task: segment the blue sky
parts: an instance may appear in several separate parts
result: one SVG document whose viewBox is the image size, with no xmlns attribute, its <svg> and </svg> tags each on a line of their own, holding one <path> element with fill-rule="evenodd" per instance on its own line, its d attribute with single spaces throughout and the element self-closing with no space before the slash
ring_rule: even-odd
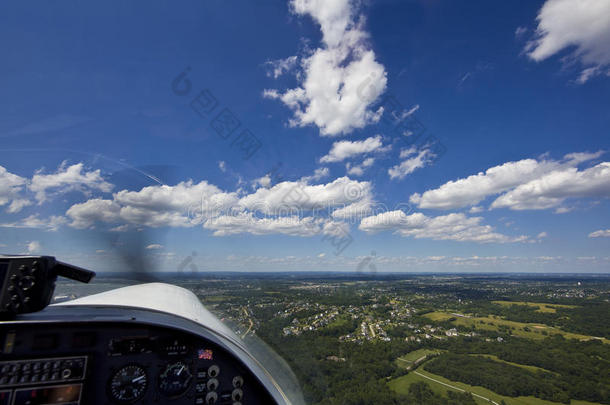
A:
<svg viewBox="0 0 610 405">
<path fill-rule="evenodd" d="M 299 0 L 281 1 L 212 1 L 138 2 L 3 4 L 0 14 L 0 40 L 4 54 L 1 72 L 0 249 L 5 252 L 49 254 L 100 270 L 117 269 L 116 253 L 108 240 L 120 244 L 144 234 L 146 254 L 158 261 L 158 269 L 173 270 L 190 257 L 199 270 L 354 270 L 369 255 L 380 271 L 467 271 L 608 272 L 610 268 L 610 154 L 608 100 L 610 92 L 610 6 L 608 1 L 550 0 L 509 4 L 505 2 Z"/>
</svg>

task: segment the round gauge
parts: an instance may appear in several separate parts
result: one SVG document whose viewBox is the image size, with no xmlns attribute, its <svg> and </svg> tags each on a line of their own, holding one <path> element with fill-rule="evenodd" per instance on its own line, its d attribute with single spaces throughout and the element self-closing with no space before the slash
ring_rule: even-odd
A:
<svg viewBox="0 0 610 405">
<path fill-rule="evenodd" d="M 165 371 L 161 375 L 159 381 L 159 389 L 162 394 L 169 397 L 175 397 L 185 393 L 188 389 L 192 380 L 192 376 L 188 366 L 181 362 L 167 364 Z"/>
<path fill-rule="evenodd" d="M 144 395 L 148 384 L 146 372 L 144 368 L 138 365 L 127 365 L 116 371 L 111 377 L 109 385 L 110 394 L 113 401 L 121 403 L 129 403 L 134 402 L 142 398 Z"/>
</svg>

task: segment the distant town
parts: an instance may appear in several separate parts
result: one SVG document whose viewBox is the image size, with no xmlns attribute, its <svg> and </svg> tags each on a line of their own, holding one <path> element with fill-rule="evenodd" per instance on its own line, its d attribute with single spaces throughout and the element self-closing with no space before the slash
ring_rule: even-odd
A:
<svg viewBox="0 0 610 405">
<path fill-rule="evenodd" d="M 307 402 L 320 405 L 361 403 L 392 404 L 410 403 L 451 404 L 610 404 L 610 336 L 610 276 L 546 275 L 437 275 L 289 274 L 202 274 L 193 275 L 162 275 L 163 281 L 179 285 L 191 291 L 219 318 L 244 340 L 263 340 L 289 363 L 300 382 Z M 55 298 L 57 302 L 133 283 L 127 276 L 103 275 L 90 286 L 60 282 Z M 345 387 L 346 378 L 359 383 Z M 583 384 L 589 384 L 587 392 L 580 389 Z M 360 397 L 363 402 L 349 402 Z"/>
</svg>

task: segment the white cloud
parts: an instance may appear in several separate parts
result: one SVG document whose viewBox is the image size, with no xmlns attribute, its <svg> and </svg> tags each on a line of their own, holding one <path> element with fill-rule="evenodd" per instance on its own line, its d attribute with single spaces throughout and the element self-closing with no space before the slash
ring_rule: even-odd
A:
<svg viewBox="0 0 610 405">
<path fill-rule="evenodd" d="M 390 208 L 386 204 L 377 202 L 367 198 L 361 200 L 345 206 L 335 209 L 332 213 L 332 218 L 359 224 L 363 218 L 365 218 L 392 211 L 396 211 L 400 210 L 406 214 L 410 213 L 412 210 L 412 206 L 407 203 L 400 203 Z"/>
<path fill-rule="evenodd" d="M 383 110 L 373 111 L 369 108 L 387 88 L 387 74 L 383 66 L 378 62 L 368 43 L 368 34 L 363 30 L 364 18 L 358 15 L 355 2 L 350 0 L 292 0 L 291 5 L 293 12 L 298 15 L 310 15 L 320 27 L 323 35 L 321 48 L 316 49 L 301 60 L 300 86 L 281 93 L 276 90 L 268 90 L 263 93 L 266 97 L 279 99 L 295 113 L 290 125 L 303 126 L 314 124 L 319 127 L 321 134 L 331 136 L 348 133 L 357 128 L 362 128 L 368 124 L 378 120 Z"/>
<path fill-rule="evenodd" d="M 489 256 L 467 255 L 460 256 L 440 255 L 406 256 L 387 256 L 376 254 L 374 262 L 379 271 L 393 271 L 404 272 L 406 268 L 416 271 L 457 272 L 484 271 L 545 271 L 571 271 L 576 266 L 582 266 L 583 260 L 587 260 L 587 268 L 589 272 L 599 272 L 606 268 L 610 261 L 610 257 L 555 257 Z M 263 271 L 276 270 L 282 271 L 293 270 L 316 270 L 325 269 L 353 271 L 372 252 L 363 252 L 355 256 L 327 254 L 323 253 L 310 256 L 299 256 L 289 255 L 283 256 L 231 255 L 219 259 L 211 256 L 205 257 L 210 267 L 229 270 L 238 270 L 246 268 L 256 271 Z"/>
<path fill-rule="evenodd" d="M 516 38 L 520 38 L 529 30 L 525 27 L 520 27 L 522 26 L 518 27 L 517 27 L 515 31 L 515 36 Z"/>
<path fill-rule="evenodd" d="M 295 68 L 299 58 L 295 55 L 282 59 L 268 61 L 264 64 L 268 69 L 267 76 L 272 77 L 276 79 L 285 73 Z"/>
<path fill-rule="evenodd" d="M 362 176 L 363 175 L 365 170 L 370 167 L 374 164 L 375 160 L 374 158 L 367 158 L 359 165 L 353 165 L 349 162 L 346 164 L 347 174 L 352 175 L 358 176 Z"/>
<path fill-rule="evenodd" d="M 115 223 L 120 221 L 120 205 L 113 201 L 102 199 L 92 199 L 85 202 L 73 205 L 67 210 L 66 214 L 72 221 L 70 226 L 81 229 L 92 227 L 97 222 Z"/>
<path fill-rule="evenodd" d="M 388 149 L 382 145 L 381 135 L 377 135 L 378 136 L 370 137 L 361 141 L 342 141 L 334 142 L 329 153 L 320 159 L 320 163 L 331 163 L 338 162 L 360 155 L 377 151 L 383 151 Z"/>
<path fill-rule="evenodd" d="M 432 154 L 429 149 L 424 149 L 417 152 L 417 155 L 404 160 L 399 164 L 388 169 L 388 173 L 391 179 L 402 179 L 416 170 L 424 167 L 431 162 Z M 403 158 L 410 155 L 411 149 L 401 151 L 400 157 Z"/>
<path fill-rule="evenodd" d="M 237 194 L 224 192 L 214 185 L 210 184 L 206 181 L 195 183 L 190 180 L 185 182 L 181 182 L 174 186 L 162 185 L 145 187 L 138 191 L 131 191 L 123 190 L 114 194 L 114 201 L 121 205 L 121 217 L 128 222 L 151 226 L 187 226 L 191 225 L 187 215 L 193 214 L 192 210 L 205 216 L 214 214 L 233 205 L 237 200 Z"/>
<path fill-rule="evenodd" d="M 598 66 L 593 66 L 595 67 L 586 68 L 582 70 L 579 76 L 575 81 L 578 84 L 584 84 L 590 79 L 602 73 L 602 69 Z M 610 76 L 610 71 L 608 71 L 608 72 Z"/>
<path fill-rule="evenodd" d="M 537 17 L 538 25 L 536 32 L 536 37 L 527 44 L 526 51 L 529 57 L 536 61 L 542 61 L 568 48 L 572 48 L 571 58 L 580 62 L 584 68 L 577 82 L 584 83 L 592 76 L 600 73 L 602 69 L 607 70 L 610 64 L 610 0 L 547 0 L 541 8 Z"/>
<path fill-rule="evenodd" d="M 371 215 L 376 212 L 377 205 L 369 199 L 364 199 L 357 202 L 335 209 L 332 213 L 332 217 L 338 219 L 361 219 L 367 216 Z"/>
<path fill-rule="evenodd" d="M 248 233 L 257 235 L 284 234 L 294 236 L 311 236 L 319 234 L 322 230 L 321 219 L 315 219 L 312 217 L 301 218 L 297 216 L 289 216 L 273 218 L 260 218 L 256 217 L 251 213 L 243 213 L 235 215 L 226 215 L 208 219 L 204 224 L 204 228 L 212 230 L 215 236 L 224 236 L 236 234 Z"/>
<path fill-rule="evenodd" d="M 93 190 L 105 192 L 110 192 L 113 186 L 102 178 L 100 170 L 90 171 L 83 170 L 83 164 L 80 163 L 69 166 L 64 161 L 58 169 L 56 173 L 50 174 L 42 174 L 40 171 L 33 176 L 29 185 L 29 189 L 35 193 L 36 200 L 40 203 L 44 202 L 47 198 L 48 191 L 54 191 L 58 193 L 63 193 L 76 190 L 86 193 Z"/>
<path fill-rule="evenodd" d="M 78 228 L 87 228 L 92 226 L 97 222 L 116 224 L 134 224 L 155 227 L 171 226 L 176 227 L 189 227 L 199 224 L 209 216 L 218 215 L 222 210 L 226 210 L 238 201 L 237 193 L 225 193 L 217 187 L 204 181 L 196 184 L 189 180 L 173 186 L 161 185 L 145 187 L 138 191 L 123 190 L 114 194 L 112 200 L 104 199 L 92 199 L 80 204 L 76 204 L 69 208 L 66 214 L 72 221 L 71 226 Z"/>
<path fill-rule="evenodd" d="M 39 218 L 38 214 L 34 214 L 15 222 L 0 224 L 0 227 L 9 228 L 24 228 L 43 229 L 51 231 L 56 231 L 60 227 L 68 222 L 66 218 L 62 216 L 52 216 L 46 219 Z"/>
<path fill-rule="evenodd" d="M 346 166 L 347 173 L 348 175 L 357 176 L 362 176 L 364 173 L 364 168 L 360 166 L 357 165 L 352 167 L 350 163 L 347 163 Z"/>
<path fill-rule="evenodd" d="M 266 188 L 270 187 L 272 180 L 271 182 L 271 177 L 268 173 L 266 175 L 256 179 L 253 182 L 253 186 L 256 188 L 260 186 Z"/>
<path fill-rule="evenodd" d="M 589 238 L 608 237 L 610 237 L 610 229 L 605 229 L 607 230 L 600 230 L 593 232 L 588 235 Z"/>
<path fill-rule="evenodd" d="M 300 180 L 307 182 L 312 181 L 317 181 L 323 178 L 325 178 L 329 176 L 330 172 L 328 168 L 327 167 L 323 167 L 315 169 L 313 176 L 304 177 Z"/>
<path fill-rule="evenodd" d="M 511 237 L 495 232 L 492 226 L 481 224 L 482 217 L 468 217 L 461 213 L 453 213 L 446 215 L 434 217 L 429 217 L 421 213 L 406 214 L 402 211 L 398 210 L 383 213 L 362 219 L 359 229 L 365 232 L 372 233 L 387 230 L 393 231 L 402 236 L 410 236 L 418 239 L 451 240 L 465 242 L 494 243 L 518 242 L 527 240 L 526 236 Z"/>
<path fill-rule="evenodd" d="M 32 241 L 27 244 L 27 252 L 31 254 L 37 253 L 41 250 L 41 246 L 40 242 L 36 241 Z"/>
<path fill-rule="evenodd" d="M 0 206 L 8 205 L 7 212 L 12 213 L 17 213 L 24 207 L 32 203 L 26 198 L 22 194 L 27 183 L 27 179 L 14 174 L 7 171 L 4 167 L 0 166 Z"/>
<path fill-rule="evenodd" d="M 281 182 L 269 188 L 260 188 L 249 194 L 238 196 L 243 192 L 227 193 L 204 181 L 197 184 L 190 181 L 173 186 L 166 185 L 146 187 L 138 191 L 123 190 L 114 194 L 112 199 L 93 199 L 71 206 L 65 214 L 71 221 L 70 226 L 77 228 L 91 228 L 97 223 L 112 224 L 114 232 L 125 231 L 129 225 L 156 227 L 189 227 L 200 225 L 220 236 L 240 233 L 263 234 L 278 233 L 299 236 L 308 236 L 327 233 L 339 223 L 330 217 L 331 211 L 363 200 L 372 201 L 371 184 L 342 177 L 326 184 L 312 185 L 305 182 Z M 257 214 L 263 214 L 264 218 L 260 218 Z"/>
<path fill-rule="evenodd" d="M 610 162 L 604 162 L 592 167 L 581 171 L 574 167 L 561 170 L 557 170 L 523 184 L 500 196 L 491 204 L 491 208 L 509 208 L 513 210 L 537 210 L 558 207 L 568 198 L 578 198 L 587 197 L 606 198 L 610 197 Z"/>
<path fill-rule="evenodd" d="M 227 170 L 226 163 L 225 161 L 219 161 L 218 164 L 219 169 L 224 173 Z"/>
<path fill-rule="evenodd" d="M 146 246 L 145 249 L 150 250 L 156 250 L 163 249 L 163 245 L 159 244 L 150 244 Z"/>
<path fill-rule="evenodd" d="M 600 151 L 595 153 L 572 153 L 565 156 L 562 161 L 526 159 L 514 162 L 508 162 L 488 169 L 475 175 L 453 181 L 448 182 L 436 189 L 426 191 L 422 194 L 414 193 L 409 200 L 420 208 L 437 209 L 453 209 L 476 205 L 489 196 L 496 195 L 545 176 L 550 173 L 576 167 L 577 165 L 600 157 L 604 153 Z"/>
<path fill-rule="evenodd" d="M 69 166 L 64 161 L 55 173 L 45 174 L 38 170 L 31 179 L 18 176 L 7 171 L 4 167 L 0 166 L 0 206 L 8 204 L 7 213 L 18 213 L 22 208 L 32 204 L 31 200 L 24 193 L 33 191 L 35 200 L 40 204 L 46 202 L 50 194 L 58 194 L 76 190 L 88 195 L 93 191 L 110 192 L 113 186 L 102 178 L 100 170 L 88 171 L 84 169 L 84 165 L 80 163 Z"/>
<path fill-rule="evenodd" d="M 416 154 L 418 151 L 417 147 L 415 146 L 411 146 L 411 147 L 404 149 L 401 150 L 399 156 L 400 159 L 404 159 Z"/>
<path fill-rule="evenodd" d="M 483 211 L 483 207 L 479 206 L 473 206 L 469 209 L 469 213 L 476 214 L 474 213 L 479 213 Z"/>
<path fill-rule="evenodd" d="M 253 193 L 243 197 L 239 201 L 238 206 L 251 211 L 257 211 L 265 214 L 276 215 L 285 211 L 299 212 L 313 210 L 320 210 L 332 207 L 345 206 L 364 199 L 372 199 L 372 187 L 370 182 L 353 180 L 347 177 L 342 177 L 326 184 L 312 185 L 302 182 L 293 182 L 287 181 L 279 183 L 268 189 L 260 188 Z"/>
<path fill-rule="evenodd" d="M 536 238 L 539 239 L 545 238 L 548 237 L 548 233 L 544 231 L 538 234 Z"/>
</svg>

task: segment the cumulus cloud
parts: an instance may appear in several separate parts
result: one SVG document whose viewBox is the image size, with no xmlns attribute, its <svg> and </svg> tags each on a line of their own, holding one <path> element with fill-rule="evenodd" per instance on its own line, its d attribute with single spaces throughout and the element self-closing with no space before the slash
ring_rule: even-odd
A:
<svg viewBox="0 0 610 405">
<path fill-rule="evenodd" d="M 258 235 L 283 234 L 294 236 L 313 236 L 321 233 L 322 229 L 321 218 L 308 217 L 302 218 L 298 216 L 288 216 L 272 218 L 256 218 L 252 212 L 246 213 L 244 212 L 237 215 L 225 215 L 209 219 L 203 224 L 204 228 L 212 230 L 215 236 L 224 236 L 236 234 L 247 233 Z"/>
<path fill-rule="evenodd" d="M 412 206 L 407 203 L 400 203 L 395 205 L 390 208 L 385 204 L 374 201 L 369 198 L 366 198 L 340 208 L 335 209 L 332 213 L 333 218 L 354 223 L 360 223 L 363 218 L 371 217 L 380 214 L 392 211 L 397 211 L 399 210 L 407 214 L 412 211 Z"/>
<path fill-rule="evenodd" d="M 601 230 L 595 231 L 589 234 L 588 237 L 591 238 L 606 237 L 610 237 L 610 229 L 605 229 L 607 230 Z"/>
<path fill-rule="evenodd" d="M 281 59 L 268 61 L 264 64 L 267 68 L 267 76 L 272 77 L 276 79 L 285 73 L 295 68 L 298 62 L 298 58 L 296 55 Z"/>
<path fill-rule="evenodd" d="M 75 190 L 85 193 L 95 190 L 103 192 L 110 192 L 113 186 L 102 178 L 100 170 L 90 171 L 84 170 L 84 165 L 80 163 L 69 166 L 64 161 L 55 173 L 49 174 L 37 173 L 33 176 L 29 185 L 29 189 L 35 193 L 36 200 L 40 203 L 44 202 L 47 198 L 47 192 L 63 193 Z"/>
<path fill-rule="evenodd" d="M 112 223 L 120 221 L 120 205 L 113 201 L 102 199 L 92 199 L 85 202 L 72 205 L 65 214 L 72 219 L 70 226 L 81 229 L 92 227 L 97 222 L 103 222 Z"/>
<path fill-rule="evenodd" d="M 28 243 L 26 247 L 28 253 L 32 254 L 40 252 L 41 249 L 41 245 L 39 241 L 32 241 Z"/>
<path fill-rule="evenodd" d="M 402 179 L 416 170 L 424 167 L 432 161 L 433 155 L 429 149 L 423 149 L 418 151 L 413 148 L 401 151 L 400 158 L 404 160 L 399 164 L 388 169 L 388 173 L 391 179 Z"/>
<path fill-rule="evenodd" d="M 527 56 L 536 61 L 542 61 L 566 49 L 573 49 L 569 59 L 580 61 L 584 68 L 577 82 L 584 83 L 592 77 L 603 72 L 609 72 L 610 60 L 610 0 L 547 0 L 541 8 L 537 17 L 538 25 L 534 38 L 526 46 Z"/>
<path fill-rule="evenodd" d="M 523 184 L 500 196 L 491 204 L 491 208 L 508 208 L 514 210 L 537 210 L 557 207 L 569 198 L 595 197 L 602 198 L 610 198 L 610 162 L 604 162 L 585 170 L 579 170 L 575 167 L 562 170 L 557 170 Z"/>
<path fill-rule="evenodd" d="M 9 172 L 4 167 L 0 166 L 0 206 L 8 205 L 6 211 L 10 213 L 17 213 L 23 208 L 32 204 L 31 199 L 25 194 L 33 192 L 35 200 L 40 204 L 46 202 L 50 194 L 59 194 L 77 190 L 87 195 L 94 191 L 108 192 L 112 191 L 112 185 L 103 179 L 99 170 L 87 171 L 82 163 L 69 166 L 64 161 L 55 173 L 45 174 L 40 170 L 35 173 L 31 179 L 22 177 Z"/>
<path fill-rule="evenodd" d="M 301 178 L 301 181 L 307 183 L 313 181 L 317 181 L 327 177 L 330 175 L 330 170 L 326 167 L 322 167 L 314 170 L 314 174 L 310 176 L 306 176 Z"/>
<path fill-rule="evenodd" d="M 256 211 L 266 214 L 276 215 L 284 210 L 295 212 L 324 209 L 343 206 L 366 199 L 372 199 L 372 186 L 370 182 L 353 180 L 348 177 L 342 177 L 326 184 L 310 185 L 306 183 L 285 181 L 267 189 L 261 188 L 239 200 L 238 206 L 251 211 Z"/>
<path fill-rule="evenodd" d="M 155 227 L 169 226 L 174 227 L 189 227 L 199 224 L 207 217 L 229 208 L 238 201 L 237 193 L 226 193 L 205 181 L 198 183 L 187 181 L 174 186 L 160 185 L 145 187 L 138 191 L 121 190 L 113 195 L 113 199 L 91 199 L 83 203 L 76 204 L 69 208 L 65 215 L 72 219 L 71 226 L 78 228 L 87 228 L 93 226 L 96 222 L 134 224 Z"/>
<path fill-rule="evenodd" d="M 464 242 L 493 243 L 517 242 L 527 240 L 526 236 L 511 237 L 495 232 L 492 226 L 481 224 L 482 217 L 468 217 L 461 213 L 453 213 L 446 215 L 434 217 L 429 217 L 421 213 L 415 213 L 408 215 L 401 210 L 396 210 L 382 213 L 365 218 L 361 221 L 359 229 L 368 233 L 372 233 L 389 230 L 403 236 L 408 236 L 420 239 L 451 240 Z"/>
<path fill-rule="evenodd" d="M 262 187 L 269 188 L 272 182 L 270 174 L 266 174 L 266 175 L 261 177 L 254 180 L 253 181 L 253 185 L 256 189 L 258 187 Z"/>
<path fill-rule="evenodd" d="M 319 128 L 321 135 L 332 136 L 348 133 L 357 128 L 362 128 L 372 122 L 378 121 L 384 109 L 371 110 L 372 105 L 386 89 L 387 81 L 387 74 L 383 65 L 378 62 L 368 43 L 368 33 L 363 29 L 364 19 L 357 10 L 357 2 L 350 0 L 292 0 L 291 5 L 293 13 L 301 16 L 309 14 L 319 26 L 322 32 L 322 46 L 314 50 L 301 60 L 300 86 L 281 92 L 274 90 L 266 90 L 263 96 L 280 100 L 293 111 L 294 117 L 289 123 L 293 126 L 305 126 L 313 124 Z M 278 73 L 285 71 L 282 66 Z"/>
<path fill-rule="evenodd" d="M 303 181 L 285 181 L 266 188 L 260 188 L 249 194 L 242 194 L 244 191 L 228 193 L 204 181 L 197 183 L 190 181 L 171 186 L 165 185 L 146 187 L 138 191 L 122 190 L 114 194 L 112 199 L 95 198 L 82 203 L 72 205 L 66 213 L 73 228 L 91 228 L 97 223 L 111 224 L 116 231 L 125 231 L 128 226 L 169 227 L 190 227 L 200 225 L 220 236 L 242 233 L 248 233 L 260 235 L 276 233 L 298 236 L 309 236 L 317 234 L 327 234 L 343 224 L 331 215 L 332 211 L 362 201 L 372 201 L 372 185 L 368 182 L 362 182 L 343 177 L 325 184 L 309 184 Z"/>
<path fill-rule="evenodd" d="M 320 163 L 329 163 L 338 162 L 360 155 L 377 151 L 383 151 L 388 149 L 382 145 L 381 135 L 377 135 L 378 136 L 370 137 L 361 141 L 342 141 L 334 142 L 329 153 L 320 159 Z"/>
<path fill-rule="evenodd" d="M 358 165 L 354 165 L 348 162 L 346 165 L 347 173 L 347 174 L 357 176 L 361 176 L 363 175 L 365 170 L 370 167 L 374 164 L 375 160 L 374 158 L 366 158 L 362 163 Z"/>
<path fill-rule="evenodd" d="M 8 204 L 6 211 L 10 213 L 16 213 L 26 206 L 31 205 L 31 202 L 22 194 L 27 183 L 27 179 L 7 171 L 4 167 L 0 166 L 0 206 L 4 206 Z"/>
<path fill-rule="evenodd" d="M 145 249 L 150 250 L 156 250 L 163 249 L 163 245 L 159 244 L 150 244 L 146 246 Z"/>
<path fill-rule="evenodd" d="M 579 164 L 599 158 L 604 153 L 600 151 L 595 153 L 572 153 L 567 155 L 560 161 L 551 160 L 544 158 L 539 160 L 533 159 L 526 159 L 514 162 L 508 162 L 488 169 L 475 175 L 448 182 L 436 189 L 426 191 L 422 194 L 417 193 L 411 194 L 410 201 L 421 208 L 436 209 L 456 209 L 478 204 L 486 198 L 490 196 L 499 194 L 516 188 L 555 172 L 560 173 L 568 169 L 575 169 Z M 494 204 L 492 208 L 498 208 L 505 205 L 503 199 Z M 593 174 L 593 172 L 586 172 L 585 177 Z"/>
</svg>

